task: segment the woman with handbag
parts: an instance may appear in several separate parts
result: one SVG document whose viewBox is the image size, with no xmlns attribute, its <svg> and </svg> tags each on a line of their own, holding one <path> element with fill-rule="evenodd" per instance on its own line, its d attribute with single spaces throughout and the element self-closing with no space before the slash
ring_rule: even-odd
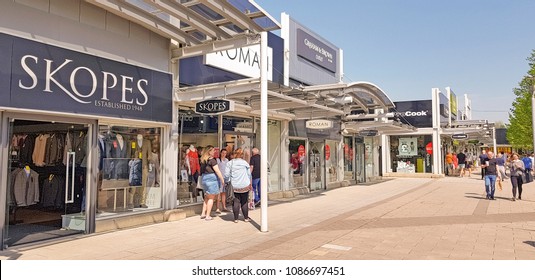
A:
<svg viewBox="0 0 535 280">
<path fill-rule="evenodd" d="M 521 200 L 522 189 L 523 181 L 523 177 L 525 169 L 523 161 L 519 160 L 519 158 L 517 154 L 513 154 L 511 158 L 513 158 L 512 159 L 510 163 L 510 176 L 512 184 L 512 195 L 513 193 L 512 201 L 515 201 L 517 189 L 518 189 L 518 199 Z"/>
<path fill-rule="evenodd" d="M 221 188 L 224 183 L 223 177 L 218 167 L 217 161 L 214 157 L 214 153 L 215 151 L 213 146 L 207 146 L 203 152 L 201 159 L 202 186 L 204 190 L 205 195 L 204 196 L 203 206 L 201 214 L 201 219 L 208 221 L 212 220 L 211 213 L 214 201 L 219 194 Z"/>
<path fill-rule="evenodd" d="M 224 173 L 229 183 L 229 187 L 233 188 L 234 194 L 233 206 L 234 222 L 237 223 L 239 215 L 240 207 L 244 218 L 245 223 L 249 221 L 248 210 L 248 203 L 249 193 L 251 189 L 251 182 L 252 178 L 249 163 L 243 159 L 243 150 L 239 148 L 233 152 L 233 158 L 227 165 Z"/>
</svg>

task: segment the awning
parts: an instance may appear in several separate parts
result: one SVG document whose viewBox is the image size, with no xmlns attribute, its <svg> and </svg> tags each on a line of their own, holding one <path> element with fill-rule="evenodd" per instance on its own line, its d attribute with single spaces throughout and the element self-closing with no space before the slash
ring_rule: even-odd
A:
<svg viewBox="0 0 535 280">
<path fill-rule="evenodd" d="M 361 82 L 357 83 L 325 85 L 295 88 L 287 87 L 271 82 L 268 87 L 268 108 L 271 116 L 281 115 L 293 120 L 323 118 L 342 118 L 354 111 L 369 111 L 373 109 L 382 109 L 387 110 L 393 107 L 393 103 L 382 90 L 370 83 Z M 180 101 L 182 105 L 189 103 L 192 107 L 195 102 L 206 99 L 221 98 L 232 100 L 243 110 L 254 114 L 260 112 L 260 84 L 259 79 L 253 78 L 227 82 L 189 87 L 175 87 L 175 101 Z"/>
<path fill-rule="evenodd" d="M 173 59 L 184 57 L 198 55 L 208 52 L 233 48 L 254 43 L 258 38 L 260 32 L 276 30 L 280 29 L 280 24 L 252 0 L 181 0 L 177 1 L 171 0 L 85 0 L 85 1 L 100 7 L 123 18 L 136 23 L 166 38 L 173 40 L 178 47 L 173 52 Z"/>
<path fill-rule="evenodd" d="M 488 120 L 460 120 L 454 121 L 451 125 L 444 128 L 442 128 L 442 135 L 447 135 L 449 136 L 466 134 L 467 138 L 463 140 L 477 140 L 481 143 L 488 145 L 493 145 L 494 141 L 494 132 L 495 124 L 487 121 Z"/>
</svg>

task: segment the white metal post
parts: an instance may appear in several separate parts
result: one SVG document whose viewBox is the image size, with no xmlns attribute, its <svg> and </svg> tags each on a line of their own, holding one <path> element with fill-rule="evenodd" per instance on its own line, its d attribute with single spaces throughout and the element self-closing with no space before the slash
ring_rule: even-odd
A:
<svg viewBox="0 0 535 280">
<path fill-rule="evenodd" d="M 532 86 L 532 100 L 531 98 L 532 104 L 532 127 L 533 133 L 532 131 L 533 141 L 533 150 L 531 151 L 535 152 L 535 77 L 533 77 L 532 80 L 533 85 Z"/>
<path fill-rule="evenodd" d="M 261 32 L 260 49 L 260 83 L 261 105 L 261 116 L 260 120 L 261 134 L 261 145 L 260 154 L 262 162 L 261 167 L 260 187 L 261 197 L 261 232 L 268 232 L 268 161 L 268 131 L 267 127 L 268 123 L 268 91 L 267 70 L 269 66 L 268 64 L 267 41 L 268 39 L 267 32 Z"/>
</svg>

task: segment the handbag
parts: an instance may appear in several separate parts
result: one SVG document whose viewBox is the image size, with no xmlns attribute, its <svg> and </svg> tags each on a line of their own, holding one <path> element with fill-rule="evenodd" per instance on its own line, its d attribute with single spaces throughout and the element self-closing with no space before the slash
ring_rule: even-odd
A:
<svg viewBox="0 0 535 280">
<path fill-rule="evenodd" d="M 228 182 L 226 188 L 226 202 L 227 204 L 231 204 L 233 202 L 234 198 L 234 189 L 231 183 L 232 182 Z"/>
</svg>

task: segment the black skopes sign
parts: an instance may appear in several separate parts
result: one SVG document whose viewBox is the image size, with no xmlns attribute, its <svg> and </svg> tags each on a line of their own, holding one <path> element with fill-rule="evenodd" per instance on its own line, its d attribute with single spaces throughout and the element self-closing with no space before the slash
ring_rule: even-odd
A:
<svg viewBox="0 0 535 280">
<path fill-rule="evenodd" d="M 468 137 L 468 135 L 466 134 L 454 134 L 450 137 L 452 137 L 452 139 L 459 140 L 467 139 Z"/>
<path fill-rule="evenodd" d="M 171 74 L 135 66 L 95 56 L 0 33 L 0 106 L 16 108 L 41 110 L 57 112 L 164 122 L 172 123 L 172 101 L 173 87 Z"/>
<path fill-rule="evenodd" d="M 358 132 L 358 135 L 361 136 L 376 136 L 378 134 L 378 130 L 362 130 Z"/>
<path fill-rule="evenodd" d="M 234 111 L 234 101 L 230 100 L 220 99 L 212 99 L 210 100 L 206 100 L 196 103 L 195 110 L 196 113 L 206 115 L 214 115 L 221 114 Z"/>
</svg>

